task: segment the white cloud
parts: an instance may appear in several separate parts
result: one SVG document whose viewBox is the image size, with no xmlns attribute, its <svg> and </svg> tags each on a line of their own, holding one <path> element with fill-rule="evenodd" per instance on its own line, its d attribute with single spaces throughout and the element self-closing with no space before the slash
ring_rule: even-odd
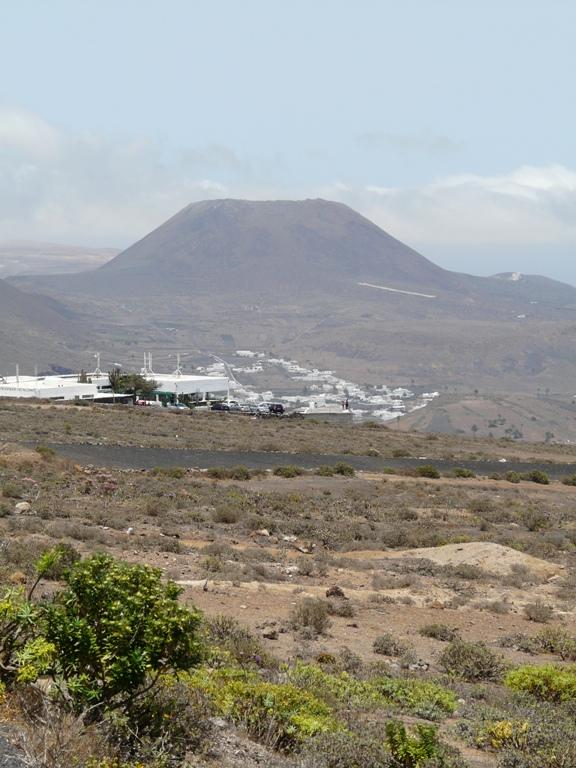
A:
<svg viewBox="0 0 576 768">
<path fill-rule="evenodd" d="M 576 172 L 558 164 L 541 167 L 525 166 L 499 176 L 465 174 L 443 178 L 416 187 L 388 187 L 339 181 L 329 185 L 313 184 L 286 187 L 275 164 L 265 167 L 266 184 L 259 183 L 261 159 L 252 159 L 252 166 L 226 147 L 211 146 L 168 153 L 157 144 L 141 136 L 128 140 L 113 140 L 90 133 L 75 135 L 52 125 L 38 116 L 22 110 L 0 109 L 0 239 L 49 239 L 87 244 L 128 245 L 189 203 L 201 199 L 233 196 L 255 199 L 321 197 L 348 203 L 398 238 L 414 245 L 544 244 L 557 245 L 576 244 Z"/>
<path fill-rule="evenodd" d="M 224 147 L 209 147 L 192 153 L 169 156 L 157 145 L 144 138 L 128 140 L 111 140 L 89 133 L 74 135 L 52 126 L 37 116 L 23 110 L 0 109 L 0 239 L 48 239 L 74 241 L 80 243 L 127 244 L 148 231 L 191 201 L 228 194 L 227 184 L 206 175 L 214 167 L 223 175 L 237 173 L 238 161 L 230 150 Z"/>
<path fill-rule="evenodd" d="M 447 177 L 422 186 L 407 188 L 383 187 L 372 185 L 343 194 L 338 184 L 333 186 L 334 196 L 358 208 L 392 234 L 411 243 L 426 243 L 477 244 L 482 243 L 523 244 L 546 243 L 555 244 L 576 243 L 576 173 L 558 164 L 544 167 L 525 166 L 500 176 L 483 176 L 470 174 Z"/>
</svg>

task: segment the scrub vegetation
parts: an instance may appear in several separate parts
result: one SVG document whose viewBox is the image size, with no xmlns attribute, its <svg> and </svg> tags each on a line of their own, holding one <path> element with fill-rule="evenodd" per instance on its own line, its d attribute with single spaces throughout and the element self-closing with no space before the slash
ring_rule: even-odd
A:
<svg viewBox="0 0 576 768">
<path fill-rule="evenodd" d="M 385 474 L 350 471 L 347 463 L 304 469 L 297 462 L 276 465 L 278 471 L 253 470 L 236 462 L 206 471 L 180 466 L 125 470 L 84 465 L 61 458 L 38 433 L 28 446 L 6 441 L 0 449 L 0 709 L 6 732 L 19 743 L 32 767 L 137 768 L 273 766 L 300 768 L 495 768 L 576 767 L 576 754 L 570 737 L 576 698 L 576 626 L 575 617 L 576 515 L 573 485 L 519 478 L 517 482 L 466 473 Z M 77 432 L 77 409 L 60 409 L 57 443 Z M 281 444 L 288 427 L 281 420 L 262 425 Z M 381 428 L 337 428 L 352 442 Z M 313 443 L 330 428 L 314 424 L 301 426 Z M 180 416 L 164 414 L 164 422 L 134 415 L 134 424 L 170 424 Z M 403 440 L 429 442 L 422 435 L 408 435 Z M 113 440 L 111 430 L 98 439 Z"/>
</svg>

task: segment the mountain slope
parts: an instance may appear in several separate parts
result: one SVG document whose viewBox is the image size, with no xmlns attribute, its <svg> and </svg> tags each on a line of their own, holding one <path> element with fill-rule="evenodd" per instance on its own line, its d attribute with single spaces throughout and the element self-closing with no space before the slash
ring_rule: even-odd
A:
<svg viewBox="0 0 576 768">
<path fill-rule="evenodd" d="M 13 372 L 16 362 L 25 365 L 38 365 L 44 368 L 66 366 L 76 358 L 67 345 L 77 337 L 78 329 L 75 315 L 57 301 L 47 297 L 23 292 L 0 279 L 0 375 Z"/>
<path fill-rule="evenodd" d="M 99 269 L 72 275 L 13 278 L 16 285 L 49 293 L 93 318 L 93 326 L 100 322 L 100 340 L 114 358 L 138 365 L 142 348 L 153 348 L 160 353 L 200 348 L 221 355 L 235 349 L 259 349 L 335 370 L 353 380 L 398 383 L 420 382 L 428 388 L 455 384 L 534 392 L 537 386 L 570 389 L 576 376 L 574 309 L 576 305 L 576 288 L 540 277 L 476 277 L 442 269 L 345 205 L 321 200 L 256 202 L 237 200 L 215 200 L 190 205 Z"/>
<path fill-rule="evenodd" d="M 457 290 L 461 282 L 461 277 L 440 268 L 345 205 L 321 200 L 259 202 L 236 200 L 218 200 L 195 203 L 188 206 L 155 230 L 97 270 L 78 275 L 59 278 L 21 279 L 21 285 L 31 284 L 69 292 L 79 291 L 103 296 L 142 293 L 175 292 L 202 295 L 209 291 L 248 295 L 267 293 L 289 296 L 295 292 L 332 294 L 335 288 L 345 292 L 359 282 L 390 281 L 398 288 L 427 288 Z"/>
</svg>

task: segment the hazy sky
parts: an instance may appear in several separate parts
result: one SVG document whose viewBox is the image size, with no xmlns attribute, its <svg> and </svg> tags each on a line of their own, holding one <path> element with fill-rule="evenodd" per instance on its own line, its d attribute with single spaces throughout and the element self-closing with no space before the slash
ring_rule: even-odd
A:
<svg viewBox="0 0 576 768">
<path fill-rule="evenodd" d="M 516 270 L 543 273 L 576 283 L 576 109 L 574 96 L 576 0 L 0 0 L 0 239 L 41 239 L 91 245 L 128 245 L 189 202 L 210 197 L 291 198 L 322 197 L 344 201 L 442 265 L 479 274 Z"/>
</svg>

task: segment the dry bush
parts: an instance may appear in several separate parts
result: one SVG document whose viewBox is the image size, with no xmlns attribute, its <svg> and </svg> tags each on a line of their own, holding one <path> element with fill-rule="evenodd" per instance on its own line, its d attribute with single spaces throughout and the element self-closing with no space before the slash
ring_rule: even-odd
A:
<svg viewBox="0 0 576 768">
<path fill-rule="evenodd" d="M 328 610 L 329 614 L 345 618 L 353 618 L 355 615 L 355 611 L 351 601 L 344 599 L 330 599 L 328 602 Z"/>
<path fill-rule="evenodd" d="M 459 630 L 456 628 L 452 628 L 445 624 L 437 623 L 425 625 L 419 629 L 419 634 L 422 636 L 435 639 L 444 642 L 451 642 L 459 638 Z"/>
<path fill-rule="evenodd" d="M 381 635 L 376 638 L 373 643 L 373 649 L 374 653 L 387 656 L 397 657 L 402 656 L 410 650 L 410 646 L 406 643 L 400 640 L 391 633 L 388 632 Z"/>
<path fill-rule="evenodd" d="M 538 623 L 547 623 L 554 617 L 554 611 L 553 607 L 544 603 L 540 600 L 538 600 L 533 603 L 526 604 L 524 607 L 524 615 L 529 620 Z"/>
<path fill-rule="evenodd" d="M 86 724 L 87 712 L 76 714 L 69 712 L 53 703 L 49 698 L 37 689 L 28 687 L 17 692 L 14 697 L 19 713 L 19 720 L 17 725 L 18 743 L 23 751 L 26 765 L 30 768 L 66 768 L 73 765 L 84 765 L 91 760 L 99 760 L 109 755 L 109 749 L 103 734 L 98 725 Z"/>
<path fill-rule="evenodd" d="M 505 669 L 504 659 L 483 644 L 466 642 L 459 639 L 449 644 L 439 657 L 440 667 L 448 674 L 469 682 L 488 681 L 499 681 Z"/>
<path fill-rule="evenodd" d="M 325 635 L 331 623 L 329 617 L 329 609 L 327 601 L 320 598 L 304 598 L 294 607 L 290 615 L 290 625 L 293 630 L 297 631 L 306 636 L 314 638 L 320 635 Z"/>
</svg>

